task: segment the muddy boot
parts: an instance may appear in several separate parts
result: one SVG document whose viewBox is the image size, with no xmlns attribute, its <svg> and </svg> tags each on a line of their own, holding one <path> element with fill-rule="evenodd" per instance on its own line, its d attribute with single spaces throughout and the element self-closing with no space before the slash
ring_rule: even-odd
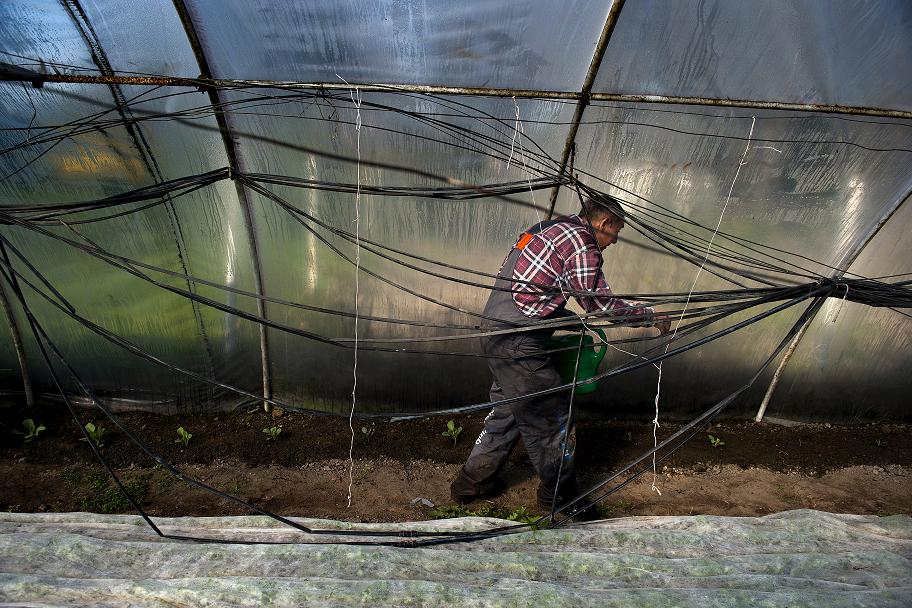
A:
<svg viewBox="0 0 912 608">
<path fill-rule="evenodd" d="M 504 480 L 499 477 L 495 477 L 483 484 L 476 484 L 467 479 L 460 473 L 452 483 L 450 491 L 452 500 L 459 504 L 467 504 L 475 500 L 490 498 L 498 495 L 502 493 L 506 486 Z"/>
</svg>

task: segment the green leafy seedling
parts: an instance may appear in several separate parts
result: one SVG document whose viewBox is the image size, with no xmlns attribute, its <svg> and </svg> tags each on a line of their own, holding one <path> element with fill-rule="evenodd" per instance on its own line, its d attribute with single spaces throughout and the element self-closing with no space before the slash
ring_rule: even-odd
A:
<svg viewBox="0 0 912 608">
<path fill-rule="evenodd" d="M 95 445 L 100 447 L 103 446 L 103 438 L 108 432 L 103 425 L 99 424 L 97 427 L 91 422 L 85 425 L 85 428 L 91 440 Z M 85 441 L 85 438 L 81 439 Z"/>
<path fill-rule="evenodd" d="M 719 438 L 709 434 L 708 439 L 711 446 L 715 448 L 720 447 L 725 445 L 725 442 Z"/>
<path fill-rule="evenodd" d="M 38 433 L 39 433 L 47 428 L 42 425 L 36 425 L 32 419 L 28 417 L 28 419 L 23 420 L 22 425 L 26 429 L 27 433 L 24 437 L 24 441 L 28 442 L 32 440 L 37 437 Z"/>
<path fill-rule="evenodd" d="M 282 431 L 282 426 L 273 426 L 265 428 L 261 431 L 267 435 L 266 441 L 272 440 L 275 441 L 279 435 Z"/>
<path fill-rule="evenodd" d="M 188 446 L 189 442 L 193 435 L 186 431 L 182 426 L 177 428 L 177 433 L 179 438 L 175 440 L 175 443 L 183 443 L 184 447 Z"/>
<path fill-rule="evenodd" d="M 454 446 L 456 445 L 457 439 L 463 429 L 462 425 L 457 427 L 453 420 L 449 420 L 447 423 L 447 430 L 442 433 L 442 436 L 449 437 L 453 440 Z"/>
<path fill-rule="evenodd" d="M 373 423 L 369 426 L 361 426 L 361 432 L 365 435 L 366 440 L 370 440 L 375 431 L 375 427 Z"/>
</svg>

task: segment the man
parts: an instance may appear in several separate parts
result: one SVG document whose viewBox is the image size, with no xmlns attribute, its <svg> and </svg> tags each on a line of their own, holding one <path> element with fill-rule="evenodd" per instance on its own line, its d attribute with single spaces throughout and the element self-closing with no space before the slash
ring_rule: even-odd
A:
<svg viewBox="0 0 912 608">
<path fill-rule="evenodd" d="M 619 231 L 624 227 L 624 211 L 615 199 L 606 197 L 599 200 L 585 198 L 580 213 L 539 223 L 522 234 L 504 261 L 483 314 L 498 321 L 485 321 L 486 328 L 498 329 L 533 325 L 540 321 L 574 315 L 565 311 L 568 291 L 589 292 L 591 296 L 574 296 L 587 312 L 604 311 L 658 328 L 663 334 L 669 330 L 670 321 L 656 316 L 654 311 L 614 297 L 601 271 L 603 250 L 617 241 Z M 578 495 L 574 462 L 575 446 L 575 428 L 571 419 L 568 429 L 568 393 L 558 392 L 496 406 L 485 419 L 484 427 L 460 473 L 451 485 L 451 497 L 462 504 L 503 492 L 504 483 L 498 474 L 520 437 L 540 478 L 537 503 L 545 510 L 560 506 Z M 495 401 L 544 390 L 564 383 L 549 356 L 542 352 L 554 329 L 536 329 L 530 331 L 489 336 L 481 340 L 494 378 L 489 398 Z M 594 509 L 578 514 L 579 519 L 593 519 Z"/>
</svg>

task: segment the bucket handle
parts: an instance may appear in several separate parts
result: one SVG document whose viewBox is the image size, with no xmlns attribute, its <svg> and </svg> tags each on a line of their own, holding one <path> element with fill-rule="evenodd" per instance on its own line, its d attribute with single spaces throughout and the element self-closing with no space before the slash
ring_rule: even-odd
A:
<svg viewBox="0 0 912 608">
<path fill-rule="evenodd" d="M 592 329 L 601 339 L 601 347 L 596 354 L 595 368 L 597 368 L 603 359 L 606 354 L 608 349 L 607 340 L 606 336 L 604 332 L 601 328 L 596 327 Z"/>
</svg>

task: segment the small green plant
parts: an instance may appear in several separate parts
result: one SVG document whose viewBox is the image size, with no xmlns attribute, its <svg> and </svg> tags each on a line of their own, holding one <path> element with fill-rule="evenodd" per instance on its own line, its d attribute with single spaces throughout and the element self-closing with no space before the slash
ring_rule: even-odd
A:
<svg viewBox="0 0 912 608">
<path fill-rule="evenodd" d="M 38 433 L 39 433 L 47 428 L 42 425 L 36 425 L 32 419 L 28 417 L 28 419 L 23 420 L 22 425 L 26 429 L 27 433 L 24 437 L 24 441 L 28 442 L 32 440 L 37 437 Z"/>
<path fill-rule="evenodd" d="M 177 428 L 178 439 L 175 440 L 175 443 L 183 443 L 185 448 L 188 446 L 189 442 L 193 435 L 186 431 L 182 426 Z"/>
<path fill-rule="evenodd" d="M 99 424 L 97 427 L 91 422 L 85 425 L 85 429 L 91 440 L 95 445 L 100 447 L 103 446 L 103 438 L 108 432 L 103 425 Z M 81 439 L 85 441 L 85 438 Z"/>
<path fill-rule="evenodd" d="M 282 431 L 282 426 L 273 426 L 265 428 L 261 431 L 267 435 L 266 441 L 272 440 L 275 441 L 279 435 Z"/>
<path fill-rule="evenodd" d="M 447 423 L 447 430 L 442 433 L 442 436 L 452 438 L 455 447 L 459 435 L 463 430 L 463 426 L 457 426 L 453 420 L 449 420 Z"/>
<path fill-rule="evenodd" d="M 119 487 L 113 483 L 106 472 L 98 467 L 93 466 L 86 469 L 67 469 L 61 473 L 61 479 L 70 492 L 77 509 L 84 511 L 103 513 L 112 513 L 132 510 L 132 506 Z M 131 497 L 140 505 L 144 503 L 148 493 L 148 476 L 139 476 L 132 479 L 123 479 L 124 487 Z"/>
<path fill-rule="evenodd" d="M 364 435 L 367 441 L 369 441 L 375 432 L 375 425 L 371 422 L 370 426 L 362 426 L 361 429 L 362 434 Z"/>
<path fill-rule="evenodd" d="M 621 499 L 611 504 L 600 504 L 596 506 L 601 519 L 608 519 L 621 516 L 624 514 L 629 514 L 635 506 L 630 500 Z"/>
<path fill-rule="evenodd" d="M 511 509 L 486 501 L 474 511 L 462 505 L 442 505 L 431 510 L 428 515 L 433 519 L 442 519 L 464 517 L 487 517 L 503 519 L 529 524 L 537 521 L 539 517 L 522 506 Z"/>
<path fill-rule="evenodd" d="M 725 445 L 725 442 L 719 438 L 709 434 L 708 439 L 711 446 L 715 448 L 720 447 Z"/>
</svg>

